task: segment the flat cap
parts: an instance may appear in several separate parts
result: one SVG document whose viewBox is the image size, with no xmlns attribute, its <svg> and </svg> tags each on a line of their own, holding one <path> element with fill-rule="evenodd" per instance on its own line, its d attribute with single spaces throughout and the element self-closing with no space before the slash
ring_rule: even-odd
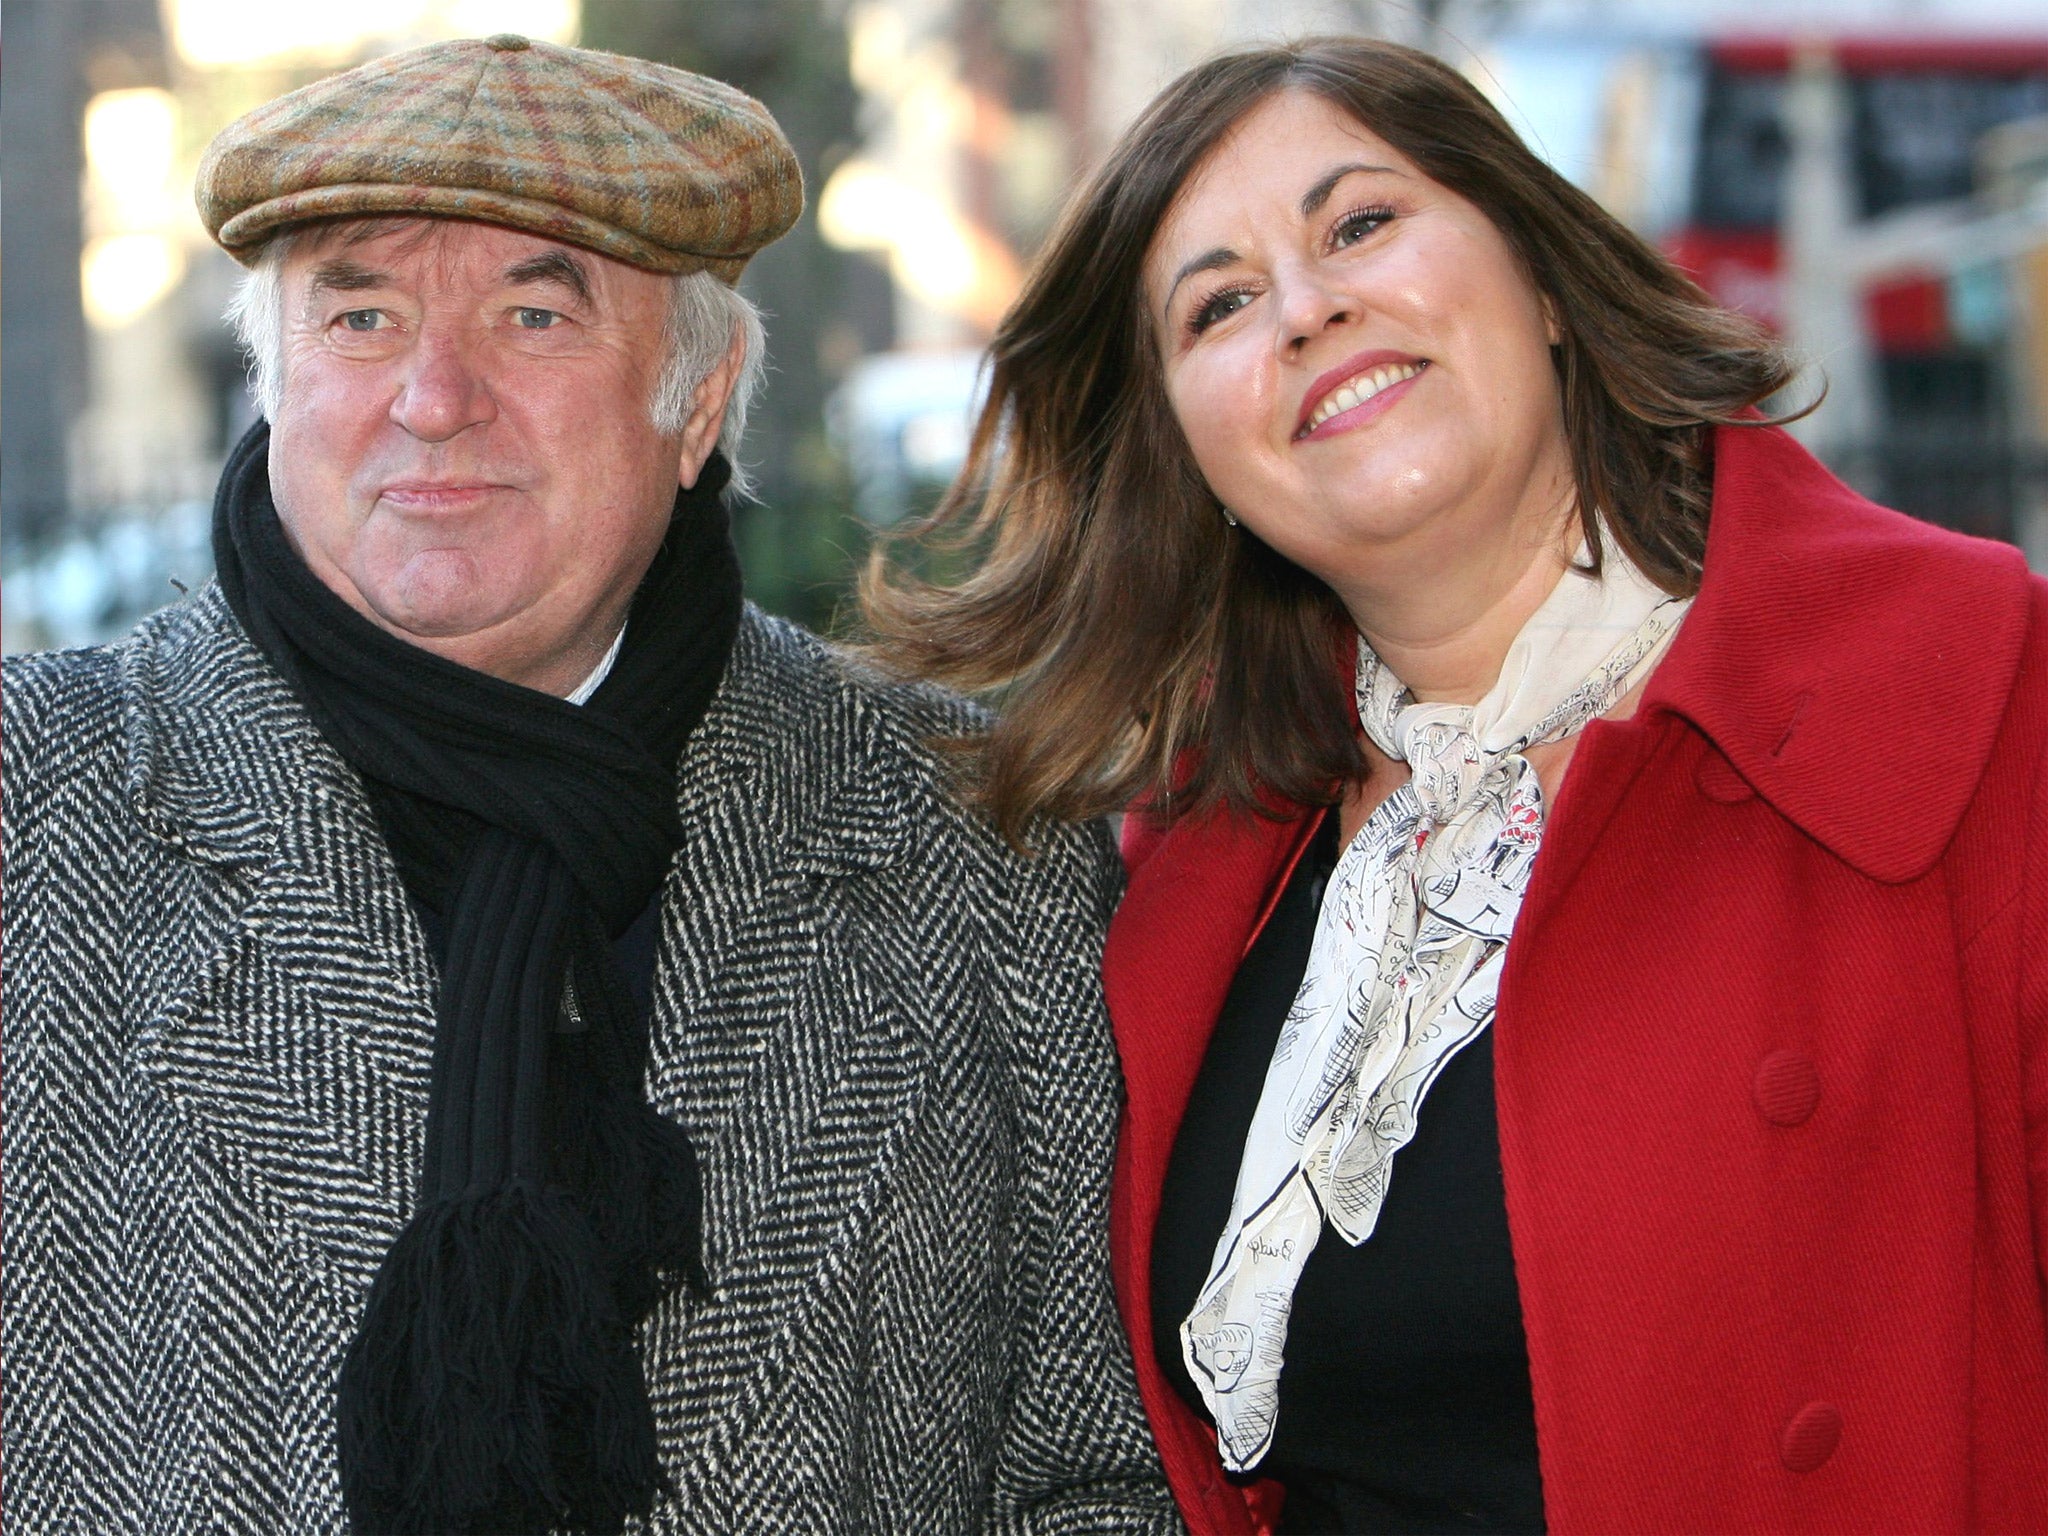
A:
<svg viewBox="0 0 2048 1536">
<path fill-rule="evenodd" d="M 441 215 L 502 225 L 590 249 L 643 269 L 664 272 L 707 270 L 732 283 L 752 254 L 787 231 L 803 208 L 803 183 L 793 150 L 760 103 L 720 82 L 652 62 L 503 35 L 425 46 L 382 58 L 291 92 L 246 114 L 213 139 L 196 174 L 195 199 L 209 233 L 245 264 L 282 228 L 311 221 L 374 215 Z"/>
</svg>

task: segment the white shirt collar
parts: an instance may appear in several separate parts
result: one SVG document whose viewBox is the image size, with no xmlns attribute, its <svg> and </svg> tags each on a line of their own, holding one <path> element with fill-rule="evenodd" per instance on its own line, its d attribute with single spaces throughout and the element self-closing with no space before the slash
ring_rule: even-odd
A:
<svg viewBox="0 0 2048 1536">
<path fill-rule="evenodd" d="M 623 625 L 608 650 L 595 667 L 577 687 L 566 696 L 566 702 L 579 706 L 587 702 L 603 682 L 613 667 L 622 645 L 624 630 Z"/>
</svg>

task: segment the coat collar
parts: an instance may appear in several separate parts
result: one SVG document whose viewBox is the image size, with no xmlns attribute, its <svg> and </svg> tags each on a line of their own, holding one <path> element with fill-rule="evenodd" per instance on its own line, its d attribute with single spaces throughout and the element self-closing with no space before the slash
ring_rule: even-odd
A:
<svg viewBox="0 0 2048 1536">
<path fill-rule="evenodd" d="M 1701 591 L 1675 643 L 1646 690 L 1640 715 L 1676 714 L 1700 730 L 1764 799 L 1836 855 L 1873 878 L 1897 883 L 1926 873 L 1947 845 L 1981 778 L 2019 664 L 2029 603 L 2025 561 L 2010 546 L 1962 537 L 1872 505 L 1836 480 L 1784 431 L 1766 426 L 1717 429 L 1712 514 Z"/>
<path fill-rule="evenodd" d="M 217 586 L 209 586 L 195 600 L 154 617 L 122 651 L 127 798 L 140 824 L 159 840 L 221 868 L 265 865 L 305 839 L 347 830 L 351 836 L 377 836 L 359 778 L 324 739 L 281 677 L 236 622 Z M 730 813 L 735 793 L 744 796 L 764 856 L 828 873 L 889 866 L 901 855 L 907 822 L 890 792 L 901 775 L 881 769 L 888 748 L 863 712 L 859 693 L 819 660 L 822 646 L 748 606 L 716 697 L 679 765 L 679 806 L 685 822 Z"/>
</svg>

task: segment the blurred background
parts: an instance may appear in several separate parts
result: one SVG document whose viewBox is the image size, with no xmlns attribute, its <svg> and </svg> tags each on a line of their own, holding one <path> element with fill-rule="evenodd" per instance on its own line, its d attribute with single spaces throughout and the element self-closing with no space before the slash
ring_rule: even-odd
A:
<svg viewBox="0 0 2048 1536">
<path fill-rule="evenodd" d="M 189 198 L 195 160 L 215 131 L 259 101 L 366 58 L 437 39 L 509 31 L 666 60 L 734 83 L 767 102 L 799 149 L 812 199 L 796 232 L 752 263 L 743 286 L 769 314 L 771 381 L 748 444 L 761 496 L 735 518 L 751 595 L 769 609 L 830 629 L 873 532 L 931 505 L 963 454 L 981 349 L 1069 188 L 1158 87 L 1204 54 L 1243 41 L 1341 29 L 1392 37 L 1434 50 L 1476 79 L 1551 162 L 1667 251 L 1720 299 L 1777 327 L 1826 372 L 1829 400 L 1801 429 L 1817 452 L 1867 492 L 1926 519 L 2019 544 L 2048 569 L 2048 0 L 1577 0 L 432 0 L 7 0 L 0 44 L 0 448 L 0 622 L 8 651 L 104 640 L 209 575 L 208 504 L 219 460 L 252 417 L 241 360 L 219 318 L 238 269 L 206 240 Z"/>
</svg>

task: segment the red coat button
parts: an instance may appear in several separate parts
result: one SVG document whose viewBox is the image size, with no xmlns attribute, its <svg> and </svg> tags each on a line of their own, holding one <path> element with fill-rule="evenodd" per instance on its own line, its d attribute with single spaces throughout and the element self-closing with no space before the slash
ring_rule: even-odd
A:
<svg viewBox="0 0 2048 1536">
<path fill-rule="evenodd" d="M 1766 1056 L 1757 1068 L 1752 1087 L 1754 1103 L 1762 1116 L 1769 1124 L 1789 1128 L 1801 1125 L 1811 1117 L 1821 1097 L 1821 1084 L 1817 1068 L 1809 1056 L 1793 1051 L 1778 1051 Z"/>
<path fill-rule="evenodd" d="M 1781 1436 L 1780 1447 L 1781 1461 L 1788 1471 L 1800 1474 L 1816 1471 L 1829 1460 L 1837 1448 L 1842 1434 L 1843 1420 L 1839 1410 L 1830 1404 L 1815 1402 L 1802 1407 L 1788 1422 Z"/>
<path fill-rule="evenodd" d="M 1755 797 L 1755 790 L 1722 755 L 1710 749 L 1702 755 L 1695 772 L 1696 786 L 1703 796 L 1713 802 L 1730 805 L 1740 803 Z"/>
</svg>

